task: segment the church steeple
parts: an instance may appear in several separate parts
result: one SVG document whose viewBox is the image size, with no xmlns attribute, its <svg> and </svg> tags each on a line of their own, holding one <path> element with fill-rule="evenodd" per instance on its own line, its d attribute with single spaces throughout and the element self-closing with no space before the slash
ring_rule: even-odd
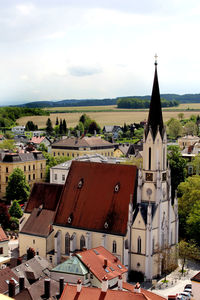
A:
<svg viewBox="0 0 200 300">
<path fill-rule="evenodd" d="M 147 125 L 145 131 L 145 136 L 146 138 L 150 129 L 151 129 L 153 137 L 153 140 L 155 140 L 155 137 L 158 130 L 159 130 L 162 138 L 163 138 L 163 129 L 164 129 L 162 113 L 161 104 L 159 87 L 157 71 L 157 55 L 155 55 L 155 70 L 153 86 L 151 98 L 149 113 Z"/>
</svg>

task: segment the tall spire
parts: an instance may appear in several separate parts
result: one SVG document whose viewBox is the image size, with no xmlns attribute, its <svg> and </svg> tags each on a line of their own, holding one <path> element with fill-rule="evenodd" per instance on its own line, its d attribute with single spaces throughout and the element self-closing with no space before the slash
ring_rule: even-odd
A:
<svg viewBox="0 0 200 300">
<path fill-rule="evenodd" d="M 157 55 L 155 55 L 155 70 L 153 86 L 151 98 L 149 113 L 147 125 L 145 131 L 146 138 L 151 127 L 151 129 L 153 134 L 153 138 L 154 140 L 156 135 L 158 128 L 163 139 L 163 127 L 164 129 L 162 113 L 160 96 L 158 79 L 157 72 Z"/>
</svg>

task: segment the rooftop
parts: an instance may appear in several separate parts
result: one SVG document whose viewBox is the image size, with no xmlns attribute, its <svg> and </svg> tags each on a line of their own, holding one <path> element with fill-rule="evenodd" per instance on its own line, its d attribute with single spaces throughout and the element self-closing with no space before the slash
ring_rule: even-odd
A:
<svg viewBox="0 0 200 300">
<path fill-rule="evenodd" d="M 69 273 L 79 275 L 86 275 L 88 272 L 87 268 L 84 265 L 76 256 L 72 256 L 72 257 L 61 264 L 58 265 L 50 271 L 54 272 L 65 273 Z"/>
<path fill-rule="evenodd" d="M 73 137 L 69 137 L 65 139 L 63 139 L 61 140 L 52 144 L 52 148 L 67 147 L 79 148 L 83 147 L 81 148 L 101 147 L 110 146 L 108 147 L 114 148 L 114 145 L 108 142 L 100 137 L 87 137 L 79 138 Z"/>
</svg>

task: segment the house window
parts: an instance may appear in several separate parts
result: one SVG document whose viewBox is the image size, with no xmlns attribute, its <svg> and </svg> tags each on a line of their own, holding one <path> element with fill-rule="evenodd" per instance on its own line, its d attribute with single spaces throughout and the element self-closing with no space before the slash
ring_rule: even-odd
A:
<svg viewBox="0 0 200 300">
<path fill-rule="evenodd" d="M 137 253 L 141 253 L 141 238 L 139 235 L 137 242 Z"/>
<path fill-rule="evenodd" d="M 85 237 L 82 235 L 80 239 L 80 250 L 82 250 L 85 246 Z"/>
<path fill-rule="evenodd" d="M 35 180 L 35 174 L 33 174 L 33 180 Z"/>
<path fill-rule="evenodd" d="M 54 151 L 54 157 L 56 155 Z"/>
<path fill-rule="evenodd" d="M 8 181 L 8 177 L 6 175 L 6 184 Z"/>
<path fill-rule="evenodd" d="M 29 171 L 31 171 L 31 166 L 29 164 Z"/>
<path fill-rule="evenodd" d="M 31 175 L 29 173 L 28 178 L 29 182 L 31 179 Z"/>
<path fill-rule="evenodd" d="M 149 170 L 151 170 L 151 148 L 149 148 Z"/>
<path fill-rule="evenodd" d="M 113 253 L 117 253 L 117 245 L 116 241 L 113 241 L 112 250 Z"/>
<path fill-rule="evenodd" d="M 35 240 L 33 240 L 33 244 L 35 244 Z"/>
<path fill-rule="evenodd" d="M 70 237 L 69 233 L 66 233 L 65 238 L 65 254 L 69 256 L 70 254 Z"/>
<path fill-rule="evenodd" d="M 65 181 L 65 175 L 62 175 L 62 181 Z"/>
<path fill-rule="evenodd" d="M 0 254 L 3 254 L 3 247 L 0 247 Z"/>
<path fill-rule="evenodd" d="M 35 170 L 35 165 L 33 165 L 33 170 Z"/>
<path fill-rule="evenodd" d="M 6 167 L 6 173 L 8 173 L 8 167 Z"/>
<path fill-rule="evenodd" d="M 57 174 L 54 174 L 54 180 L 58 181 L 57 180 Z"/>
<path fill-rule="evenodd" d="M 24 171 L 26 171 L 26 166 L 24 166 Z"/>
<path fill-rule="evenodd" d="M 49 260 L 51 264 L 53 260 L 51 255 L 50 257 L 49 255 Z"/>
<path fill-rule="evenodd" d="M 40 165 L 41 170 L 43 167 L 42 162 Z"/>
<path fill-rule="evenodd" d="M 43 174 L 41 172 L 40 176 L 42 180 L 43 177 Z"/>
<path fill-rule="evenodd" d="M 126 239 L 125 242 L 125 249 L 126 249 L 130 248 L 128 246 L 128 239 Z"/>
<path fill-rule="evenodd" d="M 64 153 L 61 154 L 64 156 Z"/>
</svg>

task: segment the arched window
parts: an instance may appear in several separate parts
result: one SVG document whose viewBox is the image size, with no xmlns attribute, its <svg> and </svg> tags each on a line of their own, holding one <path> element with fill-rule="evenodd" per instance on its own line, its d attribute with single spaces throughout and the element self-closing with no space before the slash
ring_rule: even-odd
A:
<svg viewBox="0 0 200 300">
<path fill-rule="evenodd" d="M 163 171 L 165 168 L 165 146 L 163 149 Z"/>
<path fill-rule="evenodd" d="M 116 241 L 113 241 L 112 250 L 113 253 L 117 253 L 117 245 Z"/>
<path fill-rule="evenodd" d="M 128 249 L 129 247 L 128 243 L 128 239 L 126 239 L 125 242 L 125 249 Z"/>
<path fill-rule="evenodd" d="M 153 236 L 152 243 L 152 255 L 154 253 L 155 247 L 155 238 Z"/>
<path fill-rule="evenodd" d="M 85 246 L 85 237 L 82 235 L 80 239 L 80 250 L 82 250 Z"/>
<path fill-rule="evenodd" d="M 137 242 L 137 253 L 141 253 L 141 238 L 139 235 Z"/>
<path fill-rule="evenodd" d="M 151 170 L 151 147 L 149 147 L 149 170 Z"/>
<path fill-rule="evenodd" d="M 70 255 L 70 237 L 69 233 L 66 233 L 65 238 L 65 253 L 66 255 Z"/>
</svg>

